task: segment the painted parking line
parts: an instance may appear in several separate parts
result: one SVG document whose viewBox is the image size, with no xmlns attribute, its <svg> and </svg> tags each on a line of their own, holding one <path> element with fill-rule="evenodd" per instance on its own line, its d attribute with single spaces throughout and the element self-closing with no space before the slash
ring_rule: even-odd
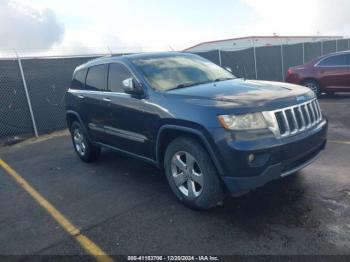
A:
<svg viewBox="0 0 350 262">
<path fill-rule="evenodd" d="M 22 177 L 4 161 L 0 158 L 0 165 L 20 186 L 40 205 L 55 219 L 58 224 L 78 242 L 83 249 L 93 256 L 94 256 L 97 261 L 102 262 L 111 262 L 114 260 L 109 256 L 99 247 L 94 243 L 87 237 L 81 233 L 79 229 L 74 225 L 62 214 L 47 200 L 35 189 Z"/>
<path fill-rule="evenodd" d="M 332 143 L 341 144 L 345 144 L 350 145 L 350 141 L 335 140 L 328 140 L 328 142 Z"/>
</svg>

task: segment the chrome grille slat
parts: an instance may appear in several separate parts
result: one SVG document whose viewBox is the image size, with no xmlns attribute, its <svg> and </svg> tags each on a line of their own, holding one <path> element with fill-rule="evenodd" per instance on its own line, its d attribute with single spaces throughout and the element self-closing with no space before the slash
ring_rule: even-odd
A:
<svg viewBox="0 0 350 262">
<path fill-rule="evenodd" d="M 306 124 L 303 113 L 300 106 L 297 107 L 301 117 L 302 126 L 299 128 L 299 131 L 303 131 L 306 127 Z"/>
<path fill-rule="evenodd" d="M 314 105 L 314 102 L 311 102 L 310 105 L 314 113 L 315 117 L 315 121 L 313 122 L 318 122 L 318 113 Z"/>
<path fill-rule="evenodd" d="M 282 118 L 285 125 L 285 130 L 286 128 L 285 134 L 288 135 L 289 135 L 290 131 L 290 127 L 287 119 L 287 117 L 284 109 L 282 112 L 282 116 L 283 116 Z"/>
<path fill-rule="evenodd" d="M 317 120 L 314 108 L 312 104 L 312 103 L 311 101 L 308 105 L 308 106 L 310 109 L 312 116 L 313 119 L 312 124 L 313 126 L 317 121 Z"/>
<path fill-rule="evenodd" d="M 318 107 L 316 101 L 313 103 L 316 113 L 317 111 L 317 121 L 318 123 L 321 119 L 321 115 Z"/>
<path fill-rule="evenodd" d="M 320 107 L 316 98 L 314 100 L 293 106 L 271 111 L 270 112 L 276 121 L 272 121 L 278 126 L 274 127 L 279 131 L 276 132 L 277 136 L 282 138 L 286 137 L 302 132 L 315 126 L 322 120 L 322 115 Z M 278 122 L 277 115 L 280 119 Z"/>
<path fill-rule="evenodd" d="M 319 104 L 317 101 L 316 105 L 318 109 L 320 116 L 320 122 L 322 119 L 322 112 Z"/>
<path fill-rule="evenodd" d="M 317 122 L 321 121 L 320 120 L 320 115 L 315 101 L 313 104 L 313 105 L 317 114 Z"/>
<path fill-rule="evenodd" d="M 294 123 L 295 128 L 294 129 L 291 133 L 293 133 L 293 134 L 298 132 L 299 128 L 299 124 L 298 124 L 294 110 L 294 108 L 292 108 L 291 111 L 292 116 L 292 120 Z"/>
<path fill-rule="evenodd" d="M 319 113 L 319 121 L 323 120 L 322 119 L 322 115 L 321 110 L 319 106 L 319 103 L 316 103 L 316 106 Z"/>
<path fill-rule="evenodd" d="M 304 104 L 303 107 L 304 108 L 307 115 L 308 121 L 306 128 L 307 128 L 311 127 L 312 123 L 311 124 L 311 119 L 308 106 L 306 105 L 308 104 Z"/>
</svg>

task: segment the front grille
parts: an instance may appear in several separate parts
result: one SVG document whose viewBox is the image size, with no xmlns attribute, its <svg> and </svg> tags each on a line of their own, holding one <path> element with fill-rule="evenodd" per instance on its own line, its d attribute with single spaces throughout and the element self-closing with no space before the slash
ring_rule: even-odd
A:
<svg viewBox="0 0 350 262">
<path fill-rule="evenodd" d="M 322 120 L 322 115 L 320 107 L 316 98 L 314 100 L 301 104 L 290 107 L 277 110 L 273 111 L 278 127 L 280 137 L 285 137 L 299 133 L 305 130 L 313 127 L 317 124 Z"/>
</svg>

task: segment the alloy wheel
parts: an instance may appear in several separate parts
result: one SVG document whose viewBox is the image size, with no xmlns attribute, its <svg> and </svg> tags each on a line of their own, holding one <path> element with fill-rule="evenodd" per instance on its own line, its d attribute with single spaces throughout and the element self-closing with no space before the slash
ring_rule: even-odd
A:
<svg viewBox="0 0 350 262">
<path fill-rule="evenodd" d="M 203 174 L 199 165 L 196 159 L 189 153 L 184 151 L 180 151 L 175 154 L 172 158 L 171 163 L 171 168 L 172 176 L 176 185 L 181 193 L 187 197 L 191 199 L 196 198 L 202 193 L 203 185 Z"/>
<path fill-rule="evenodd" d="M 83 134 L 82 133 L 79 129 L 75 129 L 73 133 L 73 135 L 74 145 L 78 153 L 82 156 L 84 156 L 86 152 L 86 146 Z"/>
<path fill-rule="evenodd" d="M 307 82 L 306 84 L 305 82 L 305 87 L 306 87 L 310 88 L 316 95 L 318 92 L 318 87 L 315 83 L 311 82 Z"/>
</svg>

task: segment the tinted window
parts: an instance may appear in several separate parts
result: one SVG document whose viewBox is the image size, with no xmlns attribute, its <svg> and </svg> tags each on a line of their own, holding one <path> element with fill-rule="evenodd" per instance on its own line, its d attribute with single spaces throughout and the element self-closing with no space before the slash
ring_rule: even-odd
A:
<svg viewBox="0 0 350 262">
<path fill-rule="evenodd" d="M 347 55 L 334 55 L 336 56 L 332 56 L 323 60 L 318 64 L 321 66 L 340 66 L 347 65 L 346 56 Z"/>
<path fill-rule="evenodd" d="M 109 67 L 108 84 L 108 88 L 110 91 L 117 92 L 124 92 L 123 89 L 122 81 L 128 78 L 129 78 L 133 77 L 129 70 L 123 65 L 118 63 L 111 63 Z"/>
<path fill-rule="evenodd" d="M 95 66 L 89 68 L 88 73 L 86 79 L 86 89 L 100 91 L 105 89 L 105 82 L 106 70 L 106 66 L 104 63 L 103 65 L 99 65 Z"/>
<path fill-rule="evenodd" d="M 86 68 L 82 69 L 81 69 L 77 71 L 76 71 L 73 77 L 71 84 L 71 88 L 74 89 L 84 89 L 84 85 L 86 76 L 87 70 Z"/>
</svg>

